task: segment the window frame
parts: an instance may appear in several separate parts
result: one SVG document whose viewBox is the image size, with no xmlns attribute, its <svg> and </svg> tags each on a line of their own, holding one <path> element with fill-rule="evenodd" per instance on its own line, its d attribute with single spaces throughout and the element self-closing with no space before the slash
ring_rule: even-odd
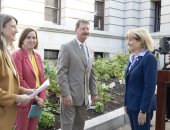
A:
<svg viewBox="0 0 170 130">
<path fill-rule="evenodd" d="M 47 2 L 49 2 L 49 0 L 45 0 L 45 4 L 44 15 L 45 20 L 48 21 L 52 22 L 59 25 L 61 24 L 61 0 L 50 0 L 54 2 L 52 5 L 47 5 Z M 47 8 L 49 11 L 50 9 L 52 13 L 50 14 L 51 13 L 47 13 Z M 56 16 L 55 17 L 53 12 L 55 12 Z M 55 1 L 57 1 L 57 4 L 55 4 Z M 49 17 L 50 16 L 52 17 Z"/>
<path fill-rule="evenodd" d="M 55 60 L 58 59 L 59 50 L 53 50 L 53 49 L 44 49 L 44 59 L 50 59 L 50 60 Z M 50 54 L 49 53 L 52 53 L 55 52 L 56 53 L 56 57 L 53 57 L 53 53 L 52 56 L 50 57 Z M 48 54 L 47 53 L 48 53 Z M 46 54 L 47 54 L 47 55 Z M 48 55 L 48 56 L 47 56 Z"/>
<path fill-rule="evenodd" d="M 153 2 L 155 3 L 155 10 L 154 23 L 154 32 L 159 32 L 160 30 L 160 26 L 161 12 L 161 1 L 157 1 Z"/>
<path fill-rule="evenodd" d="M 94 29 L 97 30 L 104 30 L 104 11 L 105 1 L 103 0 L 95 0 L 95 4 L 94 19 Z"/>
</svg>

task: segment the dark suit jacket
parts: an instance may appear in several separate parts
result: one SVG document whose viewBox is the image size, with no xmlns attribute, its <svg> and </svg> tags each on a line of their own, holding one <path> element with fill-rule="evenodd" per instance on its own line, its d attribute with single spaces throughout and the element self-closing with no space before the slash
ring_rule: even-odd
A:
<svg viewBox="0 0 170 130">
<path fill-rule="evenodd" d="M 125 107 L 126 105 L 128 109 L 134 111 L 138 111 L 142 110 L 144 112 L 148 112 L 152 111 L 156 109 L 155 94 L 154 96 L 156 83 L 157 73 L 157 61 L 153 54 L 149 52 L 146 52 L 144 56 L 139 56 L 138 59 L 131 68 L 129 71 L 130 61 L 129 63 L 126 70 L 126 75 L 125 79 L 126 81 L 125 100 Z"/>
</svg>

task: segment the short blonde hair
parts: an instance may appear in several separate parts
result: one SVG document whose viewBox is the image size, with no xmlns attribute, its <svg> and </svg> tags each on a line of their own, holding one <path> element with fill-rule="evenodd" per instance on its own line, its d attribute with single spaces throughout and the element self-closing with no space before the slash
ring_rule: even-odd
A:
<svg viewBox="0 0 170 130">
<path fill-rule="evenodd" d="M 142 49 L 152 51 L 154 50 L 154 43 L 152 38 L 148 31 L 144 28 L 134 28 L 136 29 L 132 29 L 128 30 L 129 31 L 125 34 L 125 38 L 128 39 L 134 39 L 142 43 L 141 44 Z"/>
</svg>

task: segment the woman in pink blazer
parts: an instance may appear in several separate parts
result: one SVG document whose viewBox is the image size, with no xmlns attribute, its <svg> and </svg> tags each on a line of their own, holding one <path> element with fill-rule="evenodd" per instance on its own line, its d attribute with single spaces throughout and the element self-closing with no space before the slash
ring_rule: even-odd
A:
<svg viewBox="0 0 170 130">
<path fill-rule="evenodd" d="M 20 49 L 13 54 L 13 58 L 17 68 L 19 74 L 20 82 L 21 86 L 22 86 L 29 89 L 35 89 L 39 87 L 45 80 L 45 77 L 43 71 L 43 67 L 41 57 L 33 50 L 37 48 L 38 44 L 37 33 L 34 29 L 30 28 L 27 28 L 23 30 L 19 39 L 19 45 L 18 45 Z M 36 129 L 38 122 L 38 117 L 32 118 L 28 118 L 28 114 L 31 106 L 35 101 L 41 108 L 43 106 L 44 102 L 46 99 L 46 92 L 45 90 L 44 90 L 37 95 L 33 101 L 28 104 L 24 106 L 22 105 L 18 105 L 18 109 L 16 121 L 16 126 L 15 130 L 36 130 Z"/>
</svg>

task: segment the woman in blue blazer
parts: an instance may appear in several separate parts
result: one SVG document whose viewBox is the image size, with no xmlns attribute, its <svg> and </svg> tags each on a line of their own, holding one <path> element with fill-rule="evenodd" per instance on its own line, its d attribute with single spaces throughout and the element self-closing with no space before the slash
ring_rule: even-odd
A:
<svg viewBox="0 0 170 130">
<path fill-rule="evenodd" d="M 157 61 L 153 54 L 150 52 L 154 50 L 154 45 L 153 40 L 150 35 L 148 31 L 143 28 L 138 28 L 136 29 L 131 29 L 127 32 L 125 36 L 128 42 L 128 46 L 131 53 L 130 57 L 129 58 L 129 62 L 127 66 L 126 73 L 125 82 L 126 80 L 125 99 L 125 112 L 128 114 L 130 122 L 131 128 L 133 130 L 150 130 L 150 120 L 151 112 L 156 109 L 156 102 L 154 93 L 155 91 L 157 72 Z"/>
</svg>

